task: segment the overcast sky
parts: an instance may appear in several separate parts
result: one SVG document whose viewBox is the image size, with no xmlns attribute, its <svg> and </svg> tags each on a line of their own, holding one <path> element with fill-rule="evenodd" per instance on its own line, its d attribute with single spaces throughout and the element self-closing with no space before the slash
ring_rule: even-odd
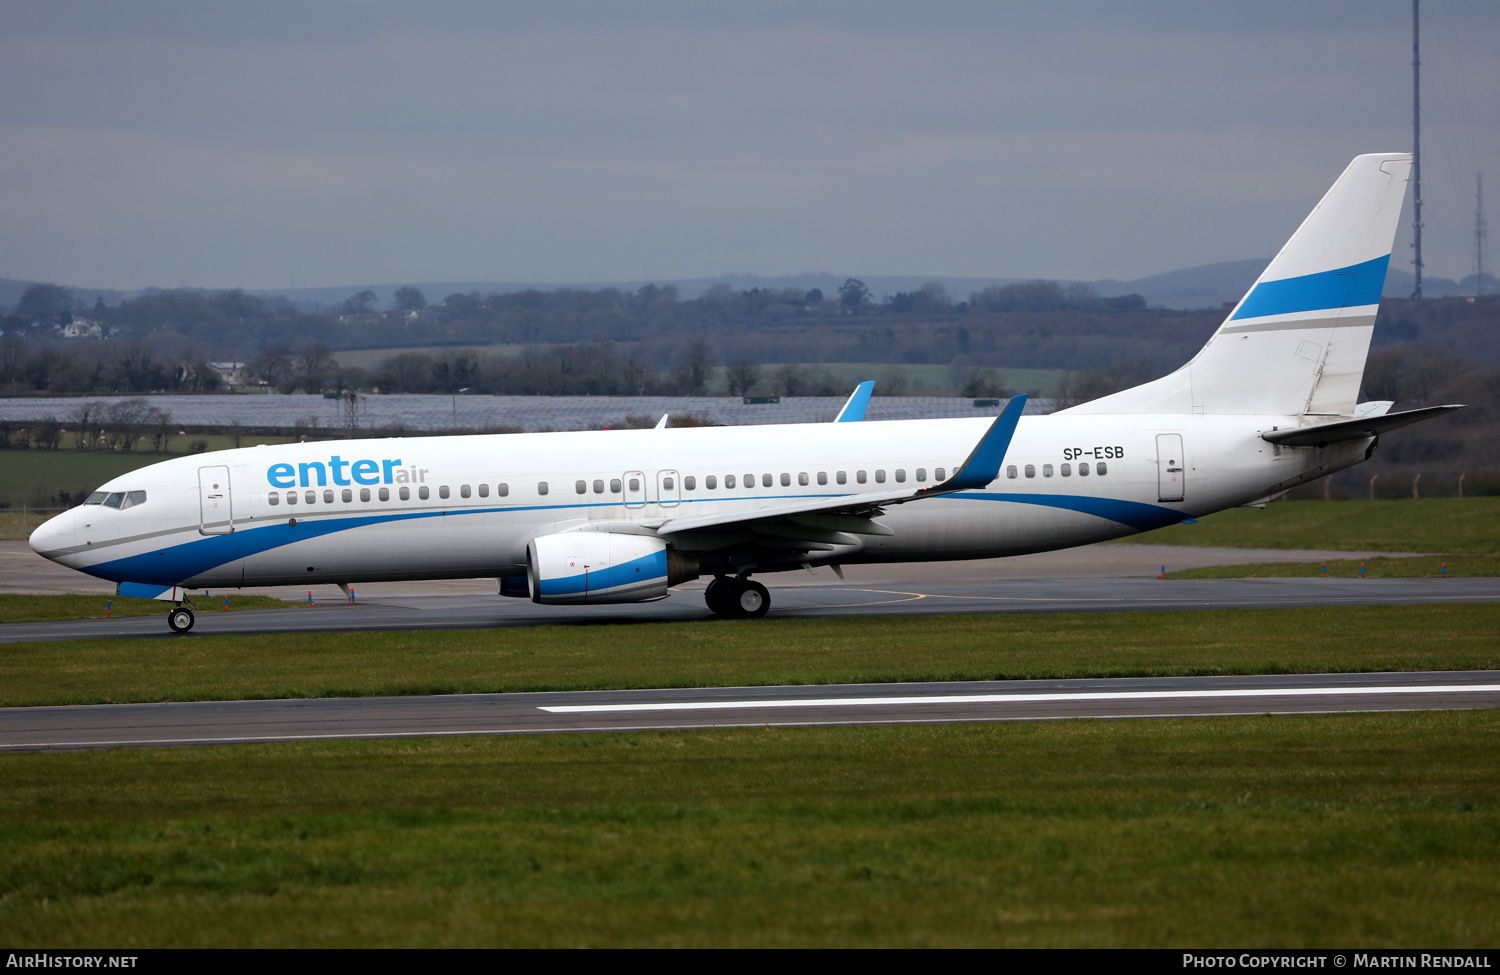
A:
<svg viewBox="0 0 1500 975">
<path fill-rule="evenodd" d="M 672 2 L 548 3 L 85 2 L 0 0 L 0 275 L 95 287 L 177 286 L 271 288 L 433 280 L 606 281 L 740 272 L 1128 278 L 1213 261 L 1270 256 L 1356 153 L 1411 148 L 1410 4 L 1407 0 L 977 3 Z M 1471 272 L 1475 171 L 1489 172 L 1492 221 L 1500 226 L 1500 5 L 1490 0 L 1426 0 L 1423 11 L 1424 187 L 1427 273 L 1458 278 Z M 1409 229 L 1402 230 L 1394 266 L 1410 268 Z"/>
</svg>

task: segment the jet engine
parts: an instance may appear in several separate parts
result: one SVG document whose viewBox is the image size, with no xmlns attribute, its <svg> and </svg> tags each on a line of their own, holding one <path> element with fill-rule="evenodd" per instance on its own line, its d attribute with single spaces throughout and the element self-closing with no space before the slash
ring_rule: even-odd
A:
<svg viewBox="0 0 1500 975">
<path fill-rule="evenodd" d="M 657 537 L 613 532 L 579 531 L 542 535 L 530 541 L 527 548 L 530 595 L 534 602 L 547 604 L 614 603 L 646 601 L 666 597 L 670 586 L 698 578 L 700 573 L 697 559 L 679 554 Z"/>
</svg>

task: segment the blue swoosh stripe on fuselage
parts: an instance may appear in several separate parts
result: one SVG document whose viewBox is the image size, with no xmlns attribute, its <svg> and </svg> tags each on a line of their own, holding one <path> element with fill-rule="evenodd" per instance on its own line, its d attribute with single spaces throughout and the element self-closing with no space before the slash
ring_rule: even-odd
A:
<svg viewBox="0 0 1500 975">
<path fill-rule="evenodd" d="M 114 582 L 138 582 L 172 587 L 222 565 L 304 540 L 377 524 L 436 517 L 592 507 L 618 506 L 618 502 L 604 504 L 542 505 L 496 508 L 473 508 L 349 517 L 321 516 L 300 522 L 296 527 L 281 523 L 238 529 L 233 534 L 208 536 L 158 550 L 93 565 L 81 571 Z M 939 496 L 951 499 L 991 500 L 1054 507 L 1089 514 L 1144 531 L 1183 521 L 1188 515 L 1174 509 L 1143 503 L 1104 498 L 1042 494 L 1012 494 L 971 491 Z"/>
<path fill-rule="evenodd" d="M 1098 497 L 1042 494 L 1020 494 L 977 492 L 964 492 L 943 496 L 952 499 L 966 499 L 1000 501 L 1059 508 L 1091 515 L 1122 524 L 1140 531 L 1146 531 L 1181 522 L 1191 516 L 1177 510 L 1153 504 Z"/>
<path fill-rule="evenodd" d="M 1339 269 L 1284 279 L 1258 282 L 1233 315 L 1232 320 L 1373 305 L 1380 302 L 1390 256 L 1386 255 L 1369 261 Z"/>
</svg>

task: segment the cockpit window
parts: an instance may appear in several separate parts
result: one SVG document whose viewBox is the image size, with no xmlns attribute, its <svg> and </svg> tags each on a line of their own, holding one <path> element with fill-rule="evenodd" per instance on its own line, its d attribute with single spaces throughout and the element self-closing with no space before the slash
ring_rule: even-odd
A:
<svg viewBox="0 0 1500 975">
<path fill-rule="evenodd" d="M 103 502 L 104 506 L 118 509 L 122 506 L 125 496 L 125 492 L 115 492 L 109 494 Z"/>
<path fill-rule="evenodd" d="M 108 492 L 98 491 L 90 495 L 84 504 L 89 504 L 93 505 L 102 504 L 108 496 Z"/>
<path fill-rule="evenodd" d="M 146 492 L 142 491 L 132 491 L 127 493 L 121 506 L 121 510 L 145 503 L 146 499 Z"/>
</svg>

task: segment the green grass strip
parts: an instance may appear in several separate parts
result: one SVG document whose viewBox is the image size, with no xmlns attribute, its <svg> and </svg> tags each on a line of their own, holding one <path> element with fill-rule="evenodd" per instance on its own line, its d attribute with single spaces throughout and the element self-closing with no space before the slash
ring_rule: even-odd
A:
<svg viewBox="0 0 1500 975">
<path fill-rule="evenodd" d="M 1333 502 L 1315 501 L 1275 502 L 1262 509 L 1236 508 L 1206 516 L 1193 525 L 1177 525 L 1119 540 L 1127 543 L 1264 548 L 1500 555 L 1500 496 L 1458 499 L 1423 499 Z"/>
<path fill-rule="evenodd" d="M 1500 711 L 785 729 L 353 742 L 0 755 L 0 929 L 8 946 L 1233 946 L 1490 947 L 1500 931 Z"/>
<path fill-rule="evenodd" d="M 1426 605 L 1176 612 L 1013 614 L 552 626 L 462 631 L 312 633 L 2 644 L 0 648 L 0 706 L 660 687 L 989 679 L 1379 671 L 1500 668 L 1500 604 L 1430 604 Z"/>
<path fill-rule="evenodd" d="M 104 595 L 54 595 L 0 594 L 0 623 L 105 618 L 160 615 L 164 618 L 172 604 L 163 601 Z M 228 610 L 284 608 L 291 604 L 281 600 L 260 596 L 228 595 Z M 224 611 L 226 595 L 195 596 L 194 602 L 200 612 Z"/>
<path fill-rule="evenodd" d="M 1315 562 L 1262 563 L 1254 564 L 1214 566 L 1168 572 L 1167 578 L 1175 579 L 1279 578 L 1283 577 L 1376 578 L 1468 577 L 1500 577 L 1500 556 L 1424 556 L 1404 558 L 1374 558 L 1366 560 L 1332 560 L 1325 563 Z"/>
</svg>

